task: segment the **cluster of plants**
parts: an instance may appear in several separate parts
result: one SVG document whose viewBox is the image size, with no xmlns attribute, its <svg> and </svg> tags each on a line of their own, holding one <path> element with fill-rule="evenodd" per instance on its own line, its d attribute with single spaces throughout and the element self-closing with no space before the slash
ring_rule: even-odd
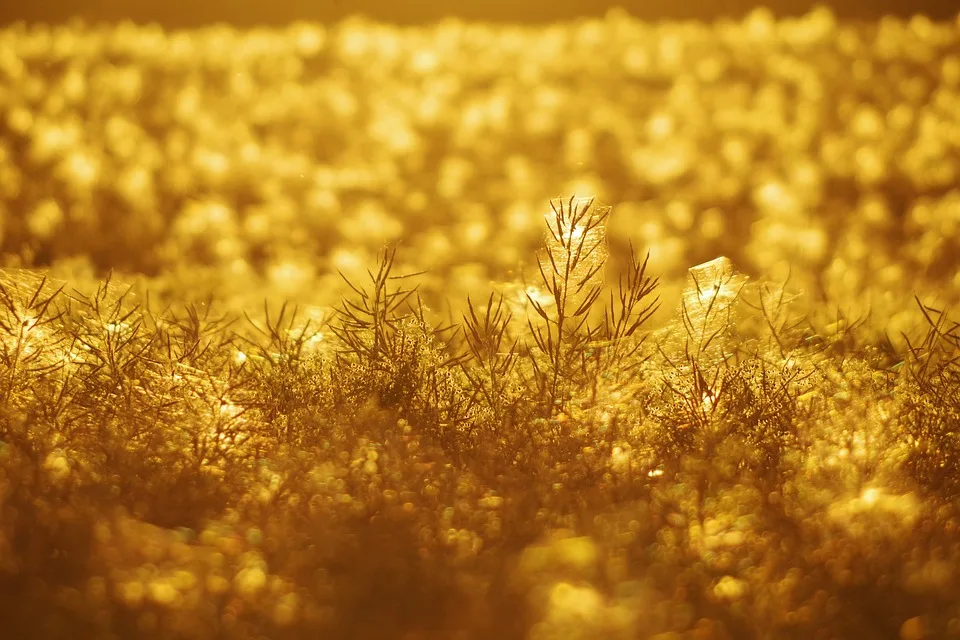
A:
<svg viewBox="0 0 960 640">
<path fill-rule="evenodd" d="M 418 297 L 414 275 L 396 272 L 395 249 L 387 249 L 364 280 L 346 278 L 343 301 L 315 323 L 287 306 L 220 316 L 215 302 L 160 306 L 148 295 L 115 284 L 55 283 L 27 271 L 7 270 L 0 277 L 0 593 L 4 635 L 9 638 L 289 638 L 317 635 L 338 638 L 572 638 L 959 637 L 957 427 L 960 330 L 947 312 L 916 302 L 924 324 L 900 353 L 857 318 L 825 316 L 785 284 L 750 280 L 723 257 L 694 268 L 670 322 L 653 324 L 661 289 L 645 258 L 631 249 L 625 268 L 608 262 L 608 209 L 586 199 L 553 201 L 542 247 L 520 301 L 501 293 L 469 301 L 459 322 L 440 322 Z"/>
</svg>

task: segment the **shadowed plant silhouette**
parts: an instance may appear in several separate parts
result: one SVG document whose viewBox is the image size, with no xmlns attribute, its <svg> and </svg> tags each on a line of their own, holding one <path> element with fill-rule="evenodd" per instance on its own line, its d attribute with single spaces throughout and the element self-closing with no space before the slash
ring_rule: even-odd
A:
<svg viewBox="0 0 960 640">
<path fill-rule="evenodd" d="M 337 366 L 330 369 L 330 383 L 338 396 L 337 405 L 357 407 L 371 401 L 380 408 L 395 411 L 421 431 L 439 441 L 450 454 L 459 457 L 470 445 L 476 430 L 474 419 L 477 398 L 464 387 L 460 366 L 467 356 L 458 352 L 457 346 L 458 326 L 432 326 L 415 287 L 407 288 L 393 283 L 415 278 L 418 274 L 393 275 L 396 250 L 395 246 L 382 251 L 377 272 L 368 271 L 369 283 L 363 287 L 344 278 L 354 297 L 344 297 L 329 328 L 342 344 L 336 355 Z"/>
</svg>

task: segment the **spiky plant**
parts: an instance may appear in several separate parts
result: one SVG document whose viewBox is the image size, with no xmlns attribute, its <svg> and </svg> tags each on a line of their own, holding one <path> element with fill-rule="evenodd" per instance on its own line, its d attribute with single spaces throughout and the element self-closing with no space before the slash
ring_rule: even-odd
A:
<svg viewBox="0 0 960 640">
<path fill-rule="evenodd" d="M 64 313 L 60 295 L 64 287 L 52 288 L 44 276 L 27 290 L 22 272 L 19 278 L 0 279 L 0 406 L 16 405 L 18 393 L 25 390 L 23 385 L 58 371 L 64 364 L 56 352 L 64 337 L 49 330 L 58 324 Z"/>
<path fill-rule="evenodd" d="M 343 299 L 329 328 L 341 343 L 336 353 L 336 366 L 329 369 L 330 385 L 336 406 L 350 410 L 371 406 L 397 413 L 422 432 L 434 438 L 449 453 L 457 457 L 469 447 L 474 431 L 473 418 L 476 398 L 466 390 L 459 375 L 459 367 L 465 356 L 459 353 L 455 344 L 458 327 L 432 325 L 415 287 L 392 284 L 420 274 L 393 275 L 396 247 L 382 251 L 377 272 L 368 271 L 369 283 L 363 287 L 344 278 L 354 295 Z"/>
<path fill-rule="evenodd" d="M 908 474 L 933 491 L 949 497 L 960 495 L 960 440 L 957 435 L 960 431 L 960 395 L 956 392 L 960 382 L 960 323 L 951 318 L 948 311 L 927 305 L 916 299 L 927 325 L 926 335 L 918 342 L 911 342 L 907 337 L 908 350 L 900 377 L 899 394 L 901 401 L 901 426 L 908 445 L 905 464 Z"/>
<path fill-rule="evenodd" d="M 511 338 L 507 333 L 513 314 L 505 307 L 502 294 L 494 303 L 495 295 L 491 293 L 486 304 L 480 313 L 468 296 L 468 313 L 463 316 L 465 339 L 473 363 L 461 362 L 460 366 L 472 386 L 474 398 L 481 400 L 490 409 L 494 423 L 501 424 L 507 419 L 508 406 L 512 395 L 516 397 L 516 385 L 513 376 L 518 359 L 518 338 Z"/>
<path fill-rule="evenodd" d="M 546 216 L 548 231 L 545 246 L 537 261 L 540 277 L 546 293 L 545 299 L 526 294 L 531 307 L 543 322 L 535 325 L 531 318 L 527 323 L 539 355 L 530 359 L 537 391 L 546 415 L 562 408 L 573 389 L 572 385 L 587 383 L 583 373 L 588 347 L 597 337 L 597 330 L 590 322 L 590 311 L 602 293 L 602 270 L 607 256 L 603 226 L 609 213 L 609 207 L 594 206 L 594 200 L 571 197 L 568 201 L 556 200 L 550 202 L 551 210 Z"/>
<path fill-rule="evenodd" d="M 596 204 L 593 198 L 578 198 L 574 196 L 566 200 L 558 199 L 550 202 L 551 210 L 545 216 L 548 230 L 544 247 L 537 259 L 538 271 L 544 295 L 535 297 L 528 288 L 526 295 L 529 305 L 539 318 L 528 318 L 528 327 L 532 342 L 529 361 L 536 392 L 541 401 L 541 413 L 547 417 L 563 409 L 579 390 L 591 389 L 595 401 L 599 377 L 610 371 L 629 371 L 635 368 L 636 361 L 625 367 L 625 363 L 638 354 L 642 340 L 635 340 L 638 331 L 652 316 L 658 307 L 658 298 L 652 298 L 659 281 L 647 275 L 648 258 L 640 261 L 631 247 L 630 261 L 626 271 L 619 276 L 615 287 L 611 288 L 605 304 L 600 303 L 605 289 L 604 274 L 608 253 L 605 226 L 611 207 Z"/>
<path fill-rule="evenodd" d="M 244 368 L 252 386 L 252 402 L 278 442 L 303 446 L 312 441 L 318 434 L 316 412 L 324 402 L 329 389 L 323 368 L 324 322 L 315 323 L 310 317 L 301 321 L 299 308 L 284 304 L 273 314 L 265 302 L 262 319 L 255 319 L 245 314 L 250 335 L 238 334 L 238 346 L 233 359 L 234 363 Z"/>
<path fill-rule="evenodd" d="M 391 247 L 382 251 L 376 273 L 368 270 L 369 288 L 354 283 L 341 273 L 341 278 L 357 296 L 343 298 L 341 307 L 337 311 L 337 322 L 330 328 L 345 346 L 337 353 L 341 356 L 355 357 L 367 363 L 379 363 L 396 359 L 403 347 L 400 324 L 411 316 L 417 288 L 393 287 L 393 283 L 415 277 L 420 274 L 394 275 L 393 270 L 397 248 Z"/>
<path fill-rule="evenodd" d="M 629 261 L 625 271 L 618 273 L 616 286 L 610 289 L 607 303 L 604 307 L 602 340 L 597 343 L 599 368 L 604 373 L 615 372 L 632 376 L 642 363 L 640 354 L 647 335 L 638 336 L 638 330 L 648 322 L 660 307 L 660 296 L 654 295 L 659 285 L 659 277 L 651 277 L 647 272 L 649 253 L 640 262 L 631 241 L 629 245 Z"/>
</svg>

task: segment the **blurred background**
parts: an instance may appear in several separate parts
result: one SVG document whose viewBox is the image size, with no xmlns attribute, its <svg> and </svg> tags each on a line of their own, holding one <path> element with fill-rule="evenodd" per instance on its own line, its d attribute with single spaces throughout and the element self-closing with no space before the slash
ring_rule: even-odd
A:
<svg viewBox="0 0 960 640">
<path fill-rule="evenodd" d="M 724 255 L 750 277 L 790 282 L 811 304 L 875 318 L 894 337 L 917 321 L 914 294 L 937 306 L 960 302 L 960 22 L 956 2 L 836 2 L 829 7 L 791 0 L 760 9 L 739 1 L 650 3 L 496 2 L 118 2 L 59 3 L 6 3 L 0 41 L 0 265 L 53 268 L 66 278 L 134 273 L 171 292 L 212 291 L 240 305 L 258 305 L 267 294 L 319 306 L 331 303 L 344 288 L 338 272 L 362 280 L 385 244 L 399 243 L 397 271 L 422 272 L 421 290 L 432 306 L 487 296 L 491 287 L 522 290 L 535 265 L 551 197 L 593 195 L 613 208 L 607 231 L 615 266 L 630 245 L 650 254 L 650 267 L 666 284 L 664 309 L 673 309 L 690 267 Z"/>
<path fill-rule="evenodd" d="M 30 2 L 10 2 L 0 9 L 0 21 L 7 22 L 18 19 L 60 21 L 76 16 L 93 21 L 115 21 L 125 19 L 137 21 L 155 21 L 165 26 L 187 27 L 221 21 L 240 26 L 263 25 L 281 25 L 294 20 L 336 21 L 357 13 L 378 19 L 403 24 L 413 24 L 437 20 L 447 16 L 499 21 L 545 22 L 562 19 L 602 15 L 612 8 L 621 7 L 639 19 L 688 19 L 709 20 L 720 17 L 739 17 L 759 5 L 754 0 L 678 0 L 671 2 L 593 0 L 473 0 L 457 1 L 429 0 L 284 0 L 273 2 L 254 0 L 209 0 L 205 2 L 147 0 L 136 2 L 117 0 L 87 0 L 83 2 L 65 2 L 61 0 L 34 0 Z M 875 19 L 882 15 L 907 15 L 921 12 L 932 18 L 949 18 L 957 14 L 957 3 L 952 0 L 834 0 L 826 4 L 839 16 L 845 18 Z M 812 0 L 774 0 L 764 4 L 780 16 L 801 15 L 818 5 Z"/>
</svg>

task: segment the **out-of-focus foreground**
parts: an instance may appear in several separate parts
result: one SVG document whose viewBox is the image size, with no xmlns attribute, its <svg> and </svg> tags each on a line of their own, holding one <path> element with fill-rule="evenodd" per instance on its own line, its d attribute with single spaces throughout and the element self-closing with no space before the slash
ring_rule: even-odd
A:
<svg viewBox="0 0 960 640">
<path fill-rule="evenodd" d="M 0 390 L 0 619 L 7 637 L 256 637 L 541 638 L 960 637 L 960 464 L 960 333 L 948 310 L 960 294 L 960 21 L 896 20 L 844 24 L 822 9 L 799 19 L 777 21 L 761 10 L 738 22 L 648 24 L 617 13 L 603 19 L 525 28 L 457 22 L 405 29 L 356 19 L 331 26 L 173 31 L 143 26 L 12 27 L 0 32 Z M 552 202 L 557 193 L 598 196 Z"/>
</svg>

